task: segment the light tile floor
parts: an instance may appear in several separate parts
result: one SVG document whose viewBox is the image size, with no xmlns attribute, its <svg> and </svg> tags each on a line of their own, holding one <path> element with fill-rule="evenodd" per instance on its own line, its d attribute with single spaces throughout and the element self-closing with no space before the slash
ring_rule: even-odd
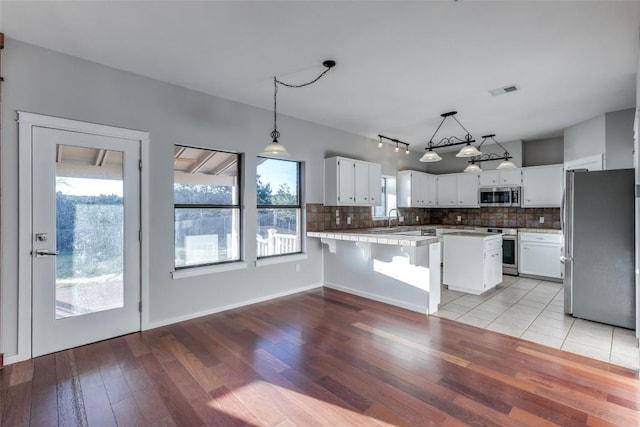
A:
<svg viewBox="0 0 640 427">
<path fill-rule="evenodd" d="M 502 283 L 495 288 L 479 296 L 450 290 L 443 284 L 440 308 L 434 315 L 538 343 L 636 370 L 640 369 L 640 352 L 634 331 L 575 318 L 564 313 L 563 299 L 564 293 L 562 284 L 540 280 L 505 275 Z"/>
</svg>

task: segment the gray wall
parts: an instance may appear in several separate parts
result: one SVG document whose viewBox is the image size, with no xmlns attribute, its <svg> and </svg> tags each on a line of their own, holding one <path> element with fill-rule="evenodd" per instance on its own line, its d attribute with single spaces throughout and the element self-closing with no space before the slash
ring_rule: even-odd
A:
<svg viewBox="0 0 640 427">
<path fill-rule="evenodd" d="M 442 161 L 429 163 L 423 163 L 427 165 L 427 172 L 435 174 L 457 173 L 462 172 L 468 165 L 469 158 L 458 158 L 455 155 L 462 146 L 459 146 L 455 151 L 443 153 L 438 150 L 438 154 L 442 157 Z M 503 143 L 499 141 L 502 146 L 508 151 L 513 158 L 511 160 L 518 167 L 522 166 L 523 157 L 522 146 L 522 141 L 518 140 Z M 484 144 L 481 150 L 483 154 L 494 153 L 499 155 L 503 155 L 503 150 L 495 143 L 493 144 Z M 479 166 L 484 170 L 493 170 L 499 165 L 501 161 L 482 162 Z"/>
<path fill-rule="evenodd" d="M 535 140 L 523 141 L 523 167 L 561 164 L 564 162 L 564 141 L 563 137 L 558 137 L 554 138 L 551 138 Z"/>
<path fill-rule="evenodd" d="M 633 167 L 633 130 L 635 109 L 627 109 L 614 112 L 606 113 L 605 117 L 606 123 L 606 127 L 605 131 L 606 137 L 606 169 L 621 169 Z"/>
<path fill-rule="evenodd" d="M 626 109 L 600 115 L 565 129 L 564 136 L 564 162 L 599 154 L 605 154 L 605 169 L 612 169 L 629 168 L 633 167 L 633 135 L 634 109 Z"/>
<path fill-rule="evenodd" d="M 605 116 L 601 115 L 594 118 L 584 121 L 564 130 L 564 160 L 565 162 L 604 153 L 606 152 L 605 141 L 606 136 L 605 129 Z"/>
<path fill-rule="evenodd" d="M 174 280 L 169 276 L 173 266 L 173 144 L 178 143 L 192 146 L 242 152 L 246 154 L 244 181 L 246 261 L 255 260 L 255 207 L 255 157 L 267 143 L 272 129 L 272 112 L 207 95 L 8 39 L 3 52 L 2 134 L 1 187 L 3 199 L 1 217 L 2 255 L 0 259 L 2 302 L 2 349 L 9 357 L 17 352 L 17 278 L 18 170 L 17 110 L 146 131 L 151 135 L 149 171 L 150 175 L 150 246 L 154 249 L 150 261 L 150 321 L 157 323 L 189 315 L 322 283 L 322 249 L 317 239 L 308 239 L 308 260 L 300 261 L 301 271 L 296 273 L 293 263 L 255 267 L 242 270 Z M 394 153 L 391 145 L 377 150 L 375 141 L 293 118 L 279 116 L 281 141 L 293 155 L 293 159 L 306 162 L 306 202 L 323 202 L 323 157 L 336 154 L 382 163 L 384 174 L 395 174 L 398 169 L 424 169 L 424 164 L 418 162 L 420 152 L 409 156 Z"/>
</svg>

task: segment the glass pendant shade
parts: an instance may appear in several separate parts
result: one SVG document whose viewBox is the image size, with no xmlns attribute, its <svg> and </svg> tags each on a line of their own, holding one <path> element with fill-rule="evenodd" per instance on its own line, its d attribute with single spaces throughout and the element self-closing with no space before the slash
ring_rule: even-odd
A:
<svg viewBox="0 0 640 427">
<path fill-rule="evenodd" d="M 482 170 L 477 164 L 473 163 L 470 163 L 464 170 L 464 172 L 467 173 L 481 172 Z"/>
<path fill-rule="evenodd" d="M 456 157 L 473 157 L 478 156 L 482 154 L 478 149 L 470 144 L 466 144 L 456 155 Z"/>
<path fill-rule="evenodd" d="M 498 169 L 510 169 L 517 168 L 517 167 L 514 163 L 509 160 L 504 160 L 495 168 Z"/>
<path fill-rule="evenodd" d="M 429 150 L 425 152 L 425 153 L 419 160 L 419 161 L 424 162 L 434 162 L 441 161 L 442 159 L 437 153 L 431 150 Z"/>
<path fill-rule="evenodd" d="M 266 146 L 260 156 L 271 157 L 289 157 L 290 155 L 282 144 L 279 143 L 277 139 L 275 139 Z"/>
</svg>

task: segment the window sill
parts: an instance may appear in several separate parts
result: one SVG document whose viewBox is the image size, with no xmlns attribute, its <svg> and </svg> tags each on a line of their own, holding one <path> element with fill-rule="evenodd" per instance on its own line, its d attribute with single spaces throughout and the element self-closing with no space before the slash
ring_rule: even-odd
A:
<svg viewBox="0 0 640 427">
<path fill-rule="evenodd" d="M 266 258 L 259 259 L 255 261 L 255 266 L 258 267 L 283 263 L 287 262 L 291 262 L 308 259 L 308 253 L 296 253 L 296 254 L 277 256 Z"/>
<path fill-rule="evenodd" d="M 236 270 L 245 269 L 248 267 L 247 262 L 236 262 L 232 263 L 209 266 L 197 267 L 178 270 L 171 272 L 172 279 L 178 279 L 198 276 Z"/>
</svg>

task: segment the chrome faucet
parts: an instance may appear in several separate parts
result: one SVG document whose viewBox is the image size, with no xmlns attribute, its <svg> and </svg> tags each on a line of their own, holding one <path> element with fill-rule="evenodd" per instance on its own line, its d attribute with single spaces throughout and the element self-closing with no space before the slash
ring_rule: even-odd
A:
<svg viewBox="0 0 640 427">
<path fill-rule="evenodd" d="M 391 228 L 391 213 L 394 211 L 396 211 L 396 226 L 398 226 L 399 222 L 399 212 L 397 208 L 393 208 L 389 210 L 388 215 L 388 228 Z"/>
</svg>

